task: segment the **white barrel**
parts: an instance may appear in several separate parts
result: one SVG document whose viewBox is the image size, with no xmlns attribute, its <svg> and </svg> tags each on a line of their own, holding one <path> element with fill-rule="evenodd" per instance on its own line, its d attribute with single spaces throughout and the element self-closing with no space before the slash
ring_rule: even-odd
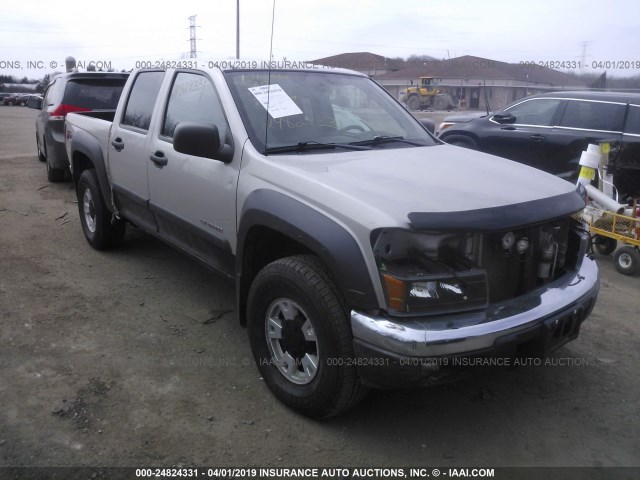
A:
<svg viewBox="0 0 640 480">
<path fill-rule="evenodd" d="M 589 144 L 586 151 L 582 152 L 579 164 L 586 167 L 597 169 L 602 158 L 599 145 Z"/>
</svg>

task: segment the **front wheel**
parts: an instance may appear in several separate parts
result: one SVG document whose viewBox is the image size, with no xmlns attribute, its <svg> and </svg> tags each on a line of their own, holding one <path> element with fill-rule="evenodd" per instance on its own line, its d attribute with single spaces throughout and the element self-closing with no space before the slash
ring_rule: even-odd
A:
<svg viewBox="0 0 640 480">
<path fill-rule="evenodd" d="M 111 248 L 119 245 L 122 241 L 125 231 L 125 224 L 122 220 L 113 218 L 111 213 L 106 206 L 99 185 L 97 175 L 95 169 L 88 169 L 83 171 L 78 182 L 77 195 L 80 218 L 84 234 L 87 240 L 94 249 L 101 250 Z"/>
<path fill-rule="evenodd" d="M 300 255 L 277 260 L 263 268 L 255 278 L 250 289 L 247 308 L 248 330 L 252 352 L 265 382 L 278 399 L 290 407 L 312 418 L 326 418 L 339 414 L 357 403 L 367 391 L 360 383 L 354 363 L 353 342 L 348 319 L 348 313 L 340 299 L 339 292 L 324 266 L 316 256 Z"/>
<path fill-rule="evenodd" d="M 408 98 L 407 103 L 407 105 L 408 109 L 412 111 L 416 111 L 420 110 L 421 106 L 421 102 L 420 98 L 416 95 L 412 95 Z"/>
</svg>

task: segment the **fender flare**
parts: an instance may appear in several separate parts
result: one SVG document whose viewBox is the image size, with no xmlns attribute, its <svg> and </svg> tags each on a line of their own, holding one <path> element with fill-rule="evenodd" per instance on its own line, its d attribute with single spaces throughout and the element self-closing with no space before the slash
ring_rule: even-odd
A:
<svg viewBox="0 0 640 480">
<path fill-rule="evenodd" d="M 244 261 L 244 250 L 247 237 L 252 228 L 256 226 L 266 227 L 279 232 L 302 245 L 320 258 L 330 271 L 349 308 L 354 308 L 366 310 L 379 308 L 374 286 L 362 252 L 354 237 L 343 227 L 320 212 L 279 192 L 263 189 L 252 192 L 247 198 L 242 209 L 238 231 L 236 258 L 236 286 L 237 304 L 240 320 L 244 324 L 244 304 L 249 287 L 243 279 Z"/>
<path fill-rule="evenodd" d="M 80 163 L 75 154 L 80 153 L 88 158 L 96 171 L 101 191 L 107 207 L 112 213 L 114 212 L 113 199 L 105 163 L 101 147 L 98 141 L 88 133 L 82 130 L 75 130 L 72 137 L 70 145 L 71 156 L 70 161 L 73 174 L 73 179 L 75 187 L 77 188 L 77 183 L 81 172 L 79 172 Z"/>
</svg>

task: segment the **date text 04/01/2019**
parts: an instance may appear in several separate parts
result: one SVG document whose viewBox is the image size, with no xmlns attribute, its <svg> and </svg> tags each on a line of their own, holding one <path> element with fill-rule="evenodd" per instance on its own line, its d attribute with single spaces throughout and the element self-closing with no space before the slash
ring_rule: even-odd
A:
<svg viewBox="0 0 640 480">
<path fill-rule="evenodd" d="M 546 60 L 542 61 L 519 61 L 520 67 L 527 69 L 544 69 L 542 68 L 572 70 L 588 68 L 595 69 L 620 69 L 625 70 L 636 69 L 640 69 L 640 60 L 595 60 L 591 62 L 583 62 L 575 60 Z"/>
<path fill-rule="evenodd" d="M 454 477 L 476 477 L 491 478 L 495 477 L 495 470 L 491 468 L 451 468 L 447 469 L 429 468 L 374 468 L 370 467 L 362 468 L 318 468 L 314 467 L 306 468 L 228 468 L 198 468 L 176 469 L 136 469 L 136 477 L 197 477 L 223 479 L 264 479 L 315 478 L 326 479 L 355 478 L 436 478 L 441 476 Z"/>
</svg>

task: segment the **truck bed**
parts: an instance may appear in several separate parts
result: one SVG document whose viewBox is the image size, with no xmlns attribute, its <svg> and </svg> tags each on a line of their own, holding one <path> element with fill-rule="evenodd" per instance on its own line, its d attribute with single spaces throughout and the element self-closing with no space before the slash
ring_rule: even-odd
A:
<svg viewBox="0 0 640 480">
<path fill-rule="evenodd" d="M 95 118 L 107 121 L 112 122 L 115 116 L 116 110 L 114 109 L 112 110 L 94 110 L 86 112 L 76 112 L 76 114 L 82 116 Z"/>
<path fill-rule="evenodd" d="M 65 127 L 68 135 L 87 134 L 94 138 L 99 143 L 103 158 L 107 158 L 109 135 L 115 114 L 115 110 L 93 110 L 95 111 L 69 113 L 66 118 Z M 69 158 L 71 159 L 71 152 L 68 151 Z"/>
</svg>

